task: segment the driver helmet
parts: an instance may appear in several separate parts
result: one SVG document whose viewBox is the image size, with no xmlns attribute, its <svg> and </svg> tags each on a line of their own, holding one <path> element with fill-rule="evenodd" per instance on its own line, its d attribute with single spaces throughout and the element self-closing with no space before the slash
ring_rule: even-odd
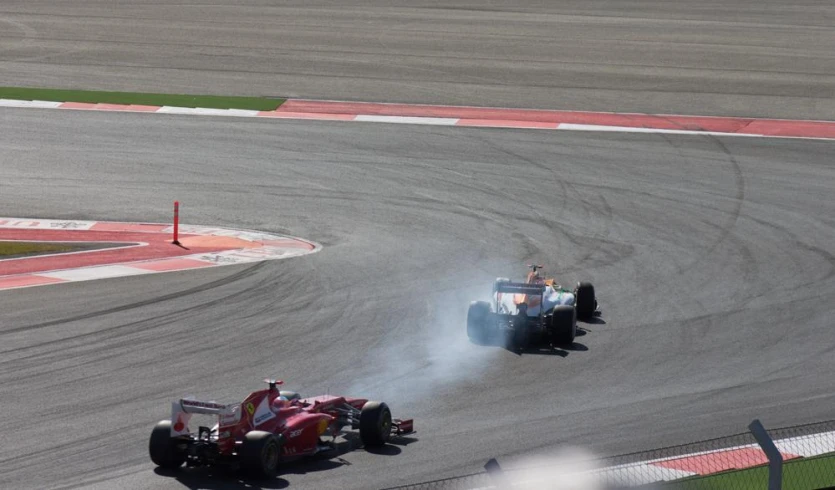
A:
<svg viewBox="0 0 835 490">
<path fill-rule="evenodd" d="M 271 404 L 271 408 L 275 413 L 279 412 L 283 408 L 289 407 L 289 399 L 283 396 L 278 396 L 273 400 Z"/>
</svg>

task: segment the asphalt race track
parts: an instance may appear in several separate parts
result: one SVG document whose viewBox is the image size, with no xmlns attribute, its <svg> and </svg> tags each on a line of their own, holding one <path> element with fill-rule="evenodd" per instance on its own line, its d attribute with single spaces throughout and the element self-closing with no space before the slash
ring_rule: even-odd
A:
<svg viewBox="0 0 835 490">
<path fill-rule="evenodd" d="M 305 393 L 351 392 L 389 401 L 395 413 L 417 418 L 417 441 L 382 454 L 350 452 L 337 459 L 289 468 L 275 484 L 301 488 L 368 488 L 475 471 L 491 456 L 513 457 L 564 444 L 580 444 L 607 455 L 741 431 L 754 416 L 773 426 L 830 418 L 835 389 L 831 335 L 835 281 L 832 143 L 798 140 L 495 130 L 369 124 L 271 121 L 27 110 L 0 111 L 4 180 L 0 209 L 24 210 L 30 216 L 148 221 L 166 220 L 171 200 L 181 199 L 183 221 L 287 232 L 319 241 L 325 248 L 312 256 L 247 267 L 118 279 L 4 292 L 0 381 L 4 410 L 0 429 L 17 443 L 0 448 L 0 471 L 14 488 L 100 484 L 102 488 L 224 488 L 224 483 L 198 471 L 175 477 L 155 474 L 145 447 L 151 426 L 167 415 L 169 400 L 186 394 L 231 402 L 258 388 L 262 377 L 277 374 Z M 470 346 L 463 331 L 467 301 L 488 294 L 494 276 L 519 276 L 528 260 L 546 262 L 565 284 L 587 277 L 597 285 L 606 324 L 589 324 L 573 349 L 517 355 L 497 347 Z"/>
<path fill-rule="evenodd" d="M 581 110 L 821 119 L 835 119 L 835 7 L 822 0 L 548 0 L 483 1 L 461 0 L 296 0 L 276 2 L 260 0 L 133 1 L 91 0 L 4 0 L 0 6 L 0 82 L 4 85 L 178 93 L 200 93 Z"/>
<path fill-rule="evenodd" d="M 12 488 L 240 489 L 236 476 L 197 471 L 157 473 L 146 454 L 152 424 L 167 416 L 170 400 L 187 394 L 230 403 L 261 387 L 261 378 L 278 375 L 304 394 L 344 392 L 388 401 L 396 415 L 416 417 L 417 435 L 376 455 L 360 450 L 287 468 L 265 488 L 377 488 L 478 471 L 490 456 L 510 464 L 570 443 L 611 455 L 740 432 L 755 416 L 771 427 L 831 419 L 835 392 L 832 322 L 835 312 L 835 143 L 814 140 L 533 131 L 5 109 L 0 111 L 0 215 L 130 221 L 167 221 L 172 201 L 180 199 L 183 222 L 288 233 L 320 242 L 325 249 L 308 257 L 260 264 L 0 292 L 0 429 L 7 443 L 0 446 L 0 485 Z M 69 2 L 4 2 L 0 10 L 0 83 L 97 89 L 222 93 L 575 109 L 834 119 L 832 7 L 764 2 L 563 2 L 556 8 L 521 2 L 517 12 L 439 8 L 449 2 L 364 2 L 332 11 L 312 1 L 270 6 L 191 8 L 73 0 Z M 587 278 L 596 284 L 604 315 L 568 350 L 516 353 L 469 344 L 463 331 L 467 303 L 488 294 L 495 276 L 519 277 L 532 261 L 545 263 L 565 285 Z M 559 10 L 568 19 L 555 23 L 541 13 Z M 466 24 L 476 31 L 436 36 Z M 338 50 L 332 32 L 348 32 Z"/>
</svg>

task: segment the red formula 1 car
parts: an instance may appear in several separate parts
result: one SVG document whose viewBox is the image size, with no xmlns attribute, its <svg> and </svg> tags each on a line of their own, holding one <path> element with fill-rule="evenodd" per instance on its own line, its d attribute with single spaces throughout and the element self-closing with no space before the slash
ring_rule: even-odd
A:
<svg viewBox="0 0 835 490">
<path fill-rule="evenodd" d="M 277 474 L 279 462 L 312 455 L 333 449 L 335 439 L 347 428 L 359 430 L 360 438 L 366 447 L 382 446 L 394 435 L 406 435 L 414 432 L 413 420 L 392 419 L 391 411 L 385 403 L 356 398 L 326 395 L 302 399 L 297 393 L 277 390 L 282 381 L 265 380 L 270 387 L 252 393 L 239 404 L 224 405 L 216 403 L 185 399 L 173 402 L 171 419 L 160 421 L 152 430 L 149 446 L 151 460 L 160 467 L 170 469 L 179 468 L 184 462 L 187 466 L 226 465 L 239 468 L 256 477 L 271 478 Z M 202 426 L 194 433 L 188 425 L 193 414 L 206 414 L 216 416 L 218 422 L 212 427 Z"/>
</svg>

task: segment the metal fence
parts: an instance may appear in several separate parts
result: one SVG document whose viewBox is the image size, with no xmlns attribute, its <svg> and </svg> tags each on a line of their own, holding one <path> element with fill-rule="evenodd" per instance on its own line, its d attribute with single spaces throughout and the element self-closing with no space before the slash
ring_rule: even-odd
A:
<svg viewBox="0 0 835 490">
<path fill-rule="evenodd" d="M 451 478 L 389 488 L 385 490 L 528 489 L 555 490 L 559 489 L 602 490 L 634 488 L 672 490 L 741 490 L 756 489 L 813 490 L 835 488 L 835 420 L 818 423 L 768 430 L 764 441 L 758 442 L 753 432 L 757 420 L 749 428 L 749 432 L 677 446 L 598 459 L 579 459 L 575 456 L 552 459 L 549 463 L 503 469 L 492 459 L 482 472 Z M 769 437 L 775 449 L 771 465 L 763 447 L 768 447 Z"/>
</svg>

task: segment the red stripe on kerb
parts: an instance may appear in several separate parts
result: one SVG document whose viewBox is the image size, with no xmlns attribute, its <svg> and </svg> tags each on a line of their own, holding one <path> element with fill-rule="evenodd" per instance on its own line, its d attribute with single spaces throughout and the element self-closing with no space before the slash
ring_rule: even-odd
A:
<svg viewBox="0 0 835 490">
<path fill-rule="evenodd" d="M 214 264 L 191 259 L 173 259 L 169 260 L 165 260 L 150 262 L 135 264 L 128 264 L 129 267 L 159 272 L 180 270 L 200 268 L 213 266 Z"/>
<path fill-rule="evenodd" d="M 768 459 L 761 449 L 745 448 L 699 455 L 652 463 L 653 465 L 671 469 L 695 473 L 705 475 L 735 469 L 742 469 L 769 463 Z M 799 456 L 783 453 L 784 460 L 793 459 Z"/>
<path fill-rule="evenodd" d="M 162 108 L 162 106 L 158 106 L 136 105 L 128 105 L 126 110 L 136 112 L 155 112 Z"/>
<path fill-rule="evenodd" d="M 58 108 L 65 109 L 95 109 L 97 104 L 90 103 L 68 102 L 63 102 Z"/>
<path fill-rule="evenodd" d="M 280 112 L 274 111 L 262 111 L 256 115 L 259 117 L 283 118 L 290 119 L 305 119 L 328 120 L 352 121 L 357 115 L 351 114 L 319 113 L 299 112 L 290 112 L 284 111 Z"/>
<path fill-rule="evenodd" d="M 767 120 L 754 120 L 742 130 L 737 132 L 744 134 L 752 134 L 776 136 L 823 138 L 835 138 L 835 122 L 795 121 Z"/>
<path fill-rule="evenodd" d="M 24 276 L 6 277 L 0 277 L 0 290 L 4 289 L 20 287 L 40 285 L 67 282 L 64 280 L 55 278 L 32 275 L 22 275 Z"/>
<path fill-rule="evenodd" d="M 142 112 L 154 112 L 160 109 L 162 106 L 154 106 L 132 105 L 110 104 L 106 104 L 100 103 L 95 105 L 94 110 L 111 111 L 119 111 Z"/>
<path fill-rule="evenodd" d="M 99 103 L 94 106 L 94 110 L 109 111 L 122 111 L 126 110 L 131 106 L 127 105 L 117 104 L 111 104 Z"/>
</svg>

